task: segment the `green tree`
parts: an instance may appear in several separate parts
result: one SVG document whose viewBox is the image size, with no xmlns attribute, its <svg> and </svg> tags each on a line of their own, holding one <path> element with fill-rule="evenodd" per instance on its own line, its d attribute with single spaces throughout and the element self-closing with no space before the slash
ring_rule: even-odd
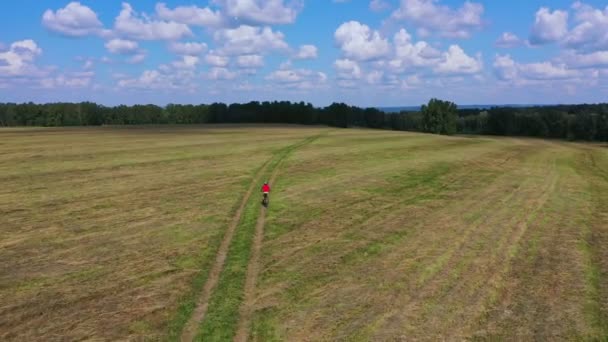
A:
<svg viewBox="0 0 608 342">
<path fill-rule="evenodd" d="M 422 128 L 424 132 L 439 134 L 450 135 L 455 133 L 457 128 L 457 107 L 454 103 L 433 98 L 429 101 L 428 105 L 422 105 Z"/>
</svg>

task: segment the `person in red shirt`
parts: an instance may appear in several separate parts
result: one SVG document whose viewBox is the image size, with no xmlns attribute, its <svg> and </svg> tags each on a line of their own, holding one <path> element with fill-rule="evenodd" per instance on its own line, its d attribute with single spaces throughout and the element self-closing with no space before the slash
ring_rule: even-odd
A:
<svg viewBox="0 0 608 342">
<path fill-rule="evenodd" d="M 270 191 L 270 187 L 268 183 L 269 182 L 265 182 L 263 186 L 262 187 L 262 191 L 264 194 L 268 194 Z"/>
<path fill-rule="evenodd" d="M 268 200 L 268 196 L 270 191 L 270 187 L 267 181 L 266 181 L 262 187 L 261 192 L 262 190 L 263 196 L 263 203 L 266 204 L 267 204 Z"/>
</svg>

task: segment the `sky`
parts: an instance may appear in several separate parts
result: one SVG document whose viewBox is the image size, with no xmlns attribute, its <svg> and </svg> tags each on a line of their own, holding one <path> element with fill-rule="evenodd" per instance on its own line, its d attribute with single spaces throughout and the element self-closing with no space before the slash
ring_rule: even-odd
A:
<svg viewBox="0 0 608 342">
<path fill-rule="evenodd" d="M 320 107 L 339 101 L 359 106 L 415 106 L 437 97 L 460 104 L 550 104 L 606 102 L 608 91 L 608 1 L 526 0 L 503 1 L 483 0 L 216 0 L 113 1 L 20 0 L 0 2 L 0 102 L 23 102 L 92 101 L 106 105 L 235 102 L 286 100 L 310 102 Z"/>
</svg>

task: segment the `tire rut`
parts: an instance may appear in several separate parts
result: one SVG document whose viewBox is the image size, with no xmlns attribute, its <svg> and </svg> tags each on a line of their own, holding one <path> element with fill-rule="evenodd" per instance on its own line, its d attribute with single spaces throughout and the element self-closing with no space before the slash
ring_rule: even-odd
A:
<svg viewBox="0 0 608 342">
<path fill-rule="evenodd" d="M 243 342 L 247 340 L 255 303 L 255 294 L 257 278 L 260 270 L 260 256 L 262 248 L 264 236 L 265 219 L 267 210 L 264 206 L 262 206 L 257 220 L 254 238 L 252 248 L 252 255 L 248 265 L 244 293 L 244 298 L 240 308 L 238 324 L 234 341 Z M 295 145 L 284 155 L 282 155 L 273 170 L 269 182 L 274 185 L 281 166 L 291 153 L 301 147 L 311 143 L 322 135 L 318 135 L 309 138 L 300 143 Z"/>
<path fill-rule="evenodd" d="M 216 255 L 215 261 L 204 286 L 200 297 L 190 318 L 183 329 L 181 337 L 181 342 L 189 342 L 194 340 L 200 323 L 204 320 L 208 307 L 212 292 L 217 285 L 227 257 L 230 245 L 235 233 L 237 227 L 241 219 L 242 214 L 247 203 L 262 174 L 263 174 L 272 159 L 266 161 L 256 174 L 242 200 L 240 205 L 232 219 L 231 223 L 226 232 Z"/>
<path fill-rule="evenodd" d="M 240 313 L 240 317 L 236 335 L 234 341 L 246 341 L 253 311 L 253 306 L 255 303 L 255 289 L 260 267 L 259 262 L 263 242 L 264 234 L 265 218 L 267 209 L 263 206 L 262 207 L 257 221 L 252 250 L 252 256 L 248 266 L 244 294 L 244 298 Z M 270 184 L 273 184 L 278 174 L 279 165 L 276 166 L 270 179 Z"/>
</svg>

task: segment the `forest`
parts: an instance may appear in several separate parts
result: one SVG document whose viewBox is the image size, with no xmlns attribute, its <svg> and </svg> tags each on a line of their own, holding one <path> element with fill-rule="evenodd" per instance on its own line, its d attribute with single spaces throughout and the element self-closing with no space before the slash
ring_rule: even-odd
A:
<svg viewBox="0 0 608 342">
<path fill-rule="evenodd" d="M 107 106 L 89 102 L 75 103 L 48 103 L 44 104 L 26 103 L 0 103 L 0 126 L 83 126 L 116 125 L 234 123 L 278 123 L 312 125 L 325 125 L 344 128 L 353 127 L 427 132 L 441 134 L 474 134 L 512 136 L 523 136 L 583 141 L 608 141 L 608 103 L 569 105 L 517 107 L 494 107 L 487 109 L 460 109 L 452 102 L 432 99 L 419 112 L 386 113 L 376 108 L 362 108 L 341 103 L 334 103 L 326 107 L 316 107 L 309 103 L 281 101 L 226 104 L 220 103 L 193 105 L 170 104 L 163 107 L 155 105 Z"/>
</svg>

